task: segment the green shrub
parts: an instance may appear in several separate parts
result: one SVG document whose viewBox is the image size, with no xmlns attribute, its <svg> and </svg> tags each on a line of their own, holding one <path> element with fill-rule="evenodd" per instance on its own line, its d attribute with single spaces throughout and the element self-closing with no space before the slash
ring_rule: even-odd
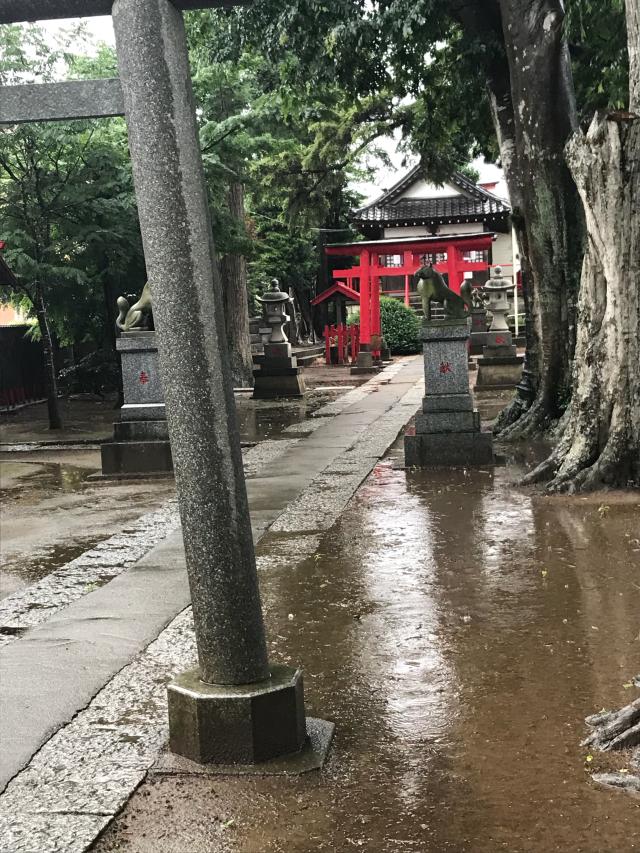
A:
<svg viewBox="0 0 640 853">
<path fill-rule="evenodd" d="M 419 352 L 421 348 L 418 335 L 421 323 L 421 319 L 412 308 L 406 306 L 402 301 L 389 297 L 381 297 L 380 304 L 382 333 L 392 354 L 409 354 Z M 348 316 L 348 324 L 359 323 L 359 311 L 355 311 Z"/>
</svg>

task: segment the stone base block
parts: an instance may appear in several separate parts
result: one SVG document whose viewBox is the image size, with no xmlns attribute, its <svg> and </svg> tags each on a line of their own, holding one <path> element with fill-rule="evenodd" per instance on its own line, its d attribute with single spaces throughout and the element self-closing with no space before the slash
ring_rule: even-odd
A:
<svg viewBox="0 0 640 853">
<path fill-rule="evenodd" d="M 423 398 L 422 409 L 423 413 L 436 412 L 448 412 L 467 411 L 471 412 L 473 409 L 473 400 L 470 394 L 454 394 L 428 395 Z"/>
<path fill-rule="evenodd" d="M 354 375 L 377 372 L 378 368 L 374 364 L 372 352 L 368 350 L 360 349 L 357 358 L 356 365 L 351 368 L 351 374 Z"/>
<path fill-rule="evenodd" d="M 380 372 L 380 365 L 377 365 L 372 362 L 371 367 L 361 367 L 357 365 L 350 367 L 350 375 L 369 375 Z"/>
<path fill-rule="evenodd" d="M 144 474 L 163 472 L 173 472 L 173 466 L 169 441 L 117 441 L 101 444 L 102 471 L 103 475 L 120 475 Z"/>
<path fill-rule="evenodd" d="M 258 355 L 253 358 L 253 363 L 270 373 L 274 373 L 281 370 L 293 370 L 298 368 L 297 356 L 285 357 L 268 357 L 264 355 Z"/>
<path fill-rule="evenodd" d="M 489 330 L 486 335 L 486 341 L 485 346 L 490 348 L 511 347 L 513 343 L 512 334 L 508 328 L 503 330 Z"/>
<path fill-rule="evenodd" d="M 306 733 L 302 671 L 284 666 L 272 666 L 270 679 L 249 685 L 208 685 L 200 680 L 198 670 L 184 672 L 168 685 L 168 702 L 171 751 L 200 764 L 246 765 L 259 763 L 302 750 L 306 741 Z"/>
<path fill-rule="evenodd" d="M 480 417 L 478 411 L 461 411 L 418 413 L 416 417 L 416 434 L 472 432 L 480 430 Z"/>
<path fill-rule="evenodd" d="M 305 385 L 303 376 L 298 368 L 282 369 L 268 373 L 263 369 L 254 371 L 254 387 L 252 395 L 254 399 L 271 399 L 285 397 L 302 397 L 305 393 Z"/>
<path fill-rule="evenodd" d="M 516 356 L 511 358 L 483 359 L 478 362 L 478 374 L 475 387 L 476 391 L 515 388 L 521 378 L 523 358 Z"/>
<path fill-rule="evenodd" d="M 404 439 L 406 467 L 416 467 L 420 468 L 462 466 L 469 467 L 490 464 L 494 462 L 492 435 L 486 432 L 467 432 L 465 433 L 449 433 L 405 435 Z"/>
<path fill-rule="evenodd" d="M 477 332 L 472 331 L 470 335 L 470 355 L 481 355 L 485 346 L 487 346 L 487 339 L 488 335 L 487 331 Z"/>
<path fill-rule="evenodd" d="M 302 750 L 255 764 L 200 764 L 167 750 L 163 751 L 155 765 L 151 769 L 150 774 L 160 776 L 206 776 L 227 775 L 244 776 L 248 775 L 269 776 L 294 776 L 321 769 L 325 763 L 335 728 L 335 723 L 307 716 L 306 721 L 307 736 Z"/>
<path fill-rule="evenodd" d="M 482 351 L 483 358 L 492 360 L 499 359 L 510 359 L 518 357 L 516 348 L 512 345 L 507 345 L 503 346 L 485 346 Z"/>
<path fill-rule="evenodd" d="M 114 423 L 114 438 L 115 442 L 152 441 L 169 441 L 168 428 L 166 420 L 136 420 L 132 421 L 123 420 Z"/>
<path fill-rule="evenodd" d="M 140 403 L 138 404 L 124 404 L 120 410 L 120 418 L 125 421 L 138 420 L 166 420 L 166 412 L 164 403 Z"/>
</svg>

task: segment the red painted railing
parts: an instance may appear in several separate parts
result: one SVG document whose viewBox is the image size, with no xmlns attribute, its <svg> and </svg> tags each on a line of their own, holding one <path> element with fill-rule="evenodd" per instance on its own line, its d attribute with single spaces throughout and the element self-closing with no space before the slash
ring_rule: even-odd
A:
<svg viewBox="0 0 640 853">
<path fill-rule="evenodd" d="M 324 332 L 325 348 L 325 360 L 326 364 L 342 364 L 355 363 L 359 349 L 359 336 L 360 328 L 358 324 L 347 326 L 343 324 L 336 325 L 325 326 Z"/>
</svg>

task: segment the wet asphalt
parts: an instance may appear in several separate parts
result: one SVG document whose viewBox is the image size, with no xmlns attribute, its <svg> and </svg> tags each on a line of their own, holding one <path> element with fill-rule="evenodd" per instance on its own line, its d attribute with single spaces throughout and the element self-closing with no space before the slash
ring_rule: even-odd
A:
<svg viewBox="0 0 640 853">
<path fill-rule="evenodd" d="M 437 853 L 552 853 L 625 853 L 640 849 L 640 800 L 593 785 L 589 773 L 604 758 L 588 756 L 579 743 L 585 732 L 584 717 L 605 705 L 617 706 L 630 701 L 628 679 L 639 670 L 640 652 L 640 496 L 634 493 L 552 498 L 519 490 L 512 483 L 522 469 L 517 462 L 487 470 L 404 471 L 399 446 L 373 472 L 311 558 L 294 568 L 279 563 L 261 575 L 272 659 L 304 667 L 308 714 L 334 720 L 338 730 L 324 770 L 293 778 L 149 777 L 92 850 L 128 853 L 366 851 Z M 606 759 L 617 769 L 624 768 L 625 754 Z M 260 544 L 260 553 L 269 553 L 269 536 Z"/>
</svg>

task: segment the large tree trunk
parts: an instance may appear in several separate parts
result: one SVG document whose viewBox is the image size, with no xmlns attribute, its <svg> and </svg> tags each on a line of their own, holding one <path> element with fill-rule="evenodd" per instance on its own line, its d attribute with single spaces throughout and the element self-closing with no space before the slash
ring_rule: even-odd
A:
<svg viewBox="0 0 640 853">
<path fill-rule="evenodd" d="M 42 286 L 40 282 L 35 283 L 35 306 L 37 319 L 41 336 L 45 363 L 44 368 L 49 424 L 50 429 L 62 429 L 63 427 L 59 406 L 57 380 L 55 366 L 53 342 L 49 326 L 46 309 L 46 305 Z"/>
<path fill-rule="evenodd" d="M 588 241 L 583 267 L 578 319 L 578 336 L 574 372 L 572 401 L 566 416 L 563 433 L 552 455 L 526 478 L 526 483 L 552 478 L 549 488 L 553 490 L 593 489 L 603 485 L 626 486 L 640 481 L 640 214 L 640 119 L 622 120 L 601 115 L 595 117 L 587 134 L 578 133 L 567 146 L 567 156 L 580 191 L 587 217 Z"/>
<path fill-rule="evenodd" d="M 588 240 L 582 275 L 572 401 L 563 423 L 563 432 L 551 456 L 525 478 L 525 483 L 551 479 L 549 490 L 585 490 L 603 486 L 624 486 L 640 483 L 640 117 L 640 66 L 638 59 L 638 44 L 640 40 L 640 16 L 638 0 L 627 0 L 627 11 L 630 69 L 630 112 L 596 115 L 587 134 L 577 132 L 567 145 L 567 157 L 583 202 L 587 222 Z"/>
<path fill-rule="evenodd" d="M 240 254 L 227 253 L 221 260 L 220 267 L 223 291 L 226 330 L 230 354 L 232 376 L 234 384 L 239 387 L 248 387 L 253 385 L 253 368 L 250 339 L 248 304 L 246 259 Z M 235 181 L 230 188 L 228 196 L 229 208 L 232 216 L 236 221 L 239 230 L 244 230 L 245 211 L 244 206 L 244 190 L 241 183 Z"/>
<path fill-rule="evenodd" d="M 577 124 L 569 57 L 562 35 L 563 10 L 560 0 L 450 0 L 451 8 L 468 36 L 485 44 L 487 57 L 484 69 L 501 156 L 513 211 L 512 218 L 521 252 L 525 309 L 530 320 L 527 326 L 527 374 L 531 393 L 519 394 L 498 419 L 497 428 L 504 438 L 515 438 L 541 431 L 558 418 L 568 403 L 571 365 L 575 336 L 575 307 L 582 241 L 582 220 L 577 192 L 564 161 L 563 148 Z"/>
<path fill-rule="evenodd" d="M 528 363 L 534 382 L 536 395 L 533 405 L 500 435 L 504 438 L 517 438 L 543 430 L 561 416 L 569 400 L 571 367 L 575 343 L 575 311 L 582 246 L 583 222 L 575 186 L 564 160 L 564 146 L 577 125 L 570 61 L 562 33 L 563 7 L 559 0 L 500 0 L 503 31 L 509 69 L 515 143 L 512 168 L 507 173 L 516 219 L 522 219 L 524 250 L 527 254 L 531 283 L 526 299 L 531 322 Z"/>
</svg>

